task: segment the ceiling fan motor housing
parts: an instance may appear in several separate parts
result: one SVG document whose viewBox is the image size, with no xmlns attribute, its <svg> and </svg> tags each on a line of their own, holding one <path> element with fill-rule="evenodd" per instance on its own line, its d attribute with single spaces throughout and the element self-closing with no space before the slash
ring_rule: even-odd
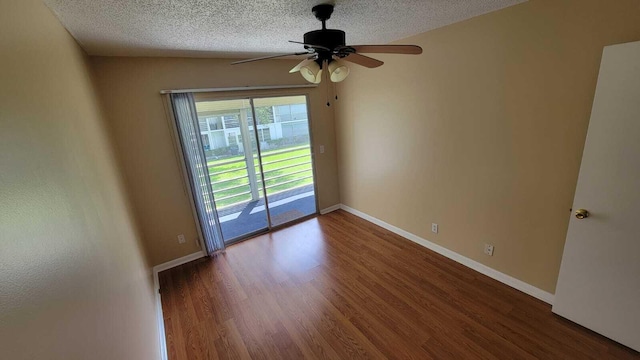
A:
<svg viewBox="0 0 640 360">
<path fill-rule="evenodd" d="M 307 44 L 319 45 L 328 48 L 332 50 L 341 47 L 345 46 L 346 40 L 345 32 L 341 30 L 333 29 L 324 29 L 322 30 L 317 30 L 308 32 L 304 34 L 304 43 Z"/>
</svg>

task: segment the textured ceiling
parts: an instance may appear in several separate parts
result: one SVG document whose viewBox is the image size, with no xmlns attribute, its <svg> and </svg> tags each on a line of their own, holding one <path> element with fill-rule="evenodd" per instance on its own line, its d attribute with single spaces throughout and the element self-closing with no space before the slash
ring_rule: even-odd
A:
<svg viewBox="0 0 640 360">
<path fill-rule="evenodd" d="M 289 44 L 287 40 L 301 41 L 305 32 L 321 28 L 321 24 L 311 13 L 312 5 L 330 2 L 337 4 L 334 13 L 327 24 L 329 28 L 338 28 L 347 32 L 347 44 L 383 44 L 526 1 L 524 0 L 347 0 L 340 1 L 288 0 L 44 0 L 70 32 L 90 55 L 161 56 L 215 56 L 228 57 L 297 51 L 301 50 L 301 45 Z"/>
</svg>

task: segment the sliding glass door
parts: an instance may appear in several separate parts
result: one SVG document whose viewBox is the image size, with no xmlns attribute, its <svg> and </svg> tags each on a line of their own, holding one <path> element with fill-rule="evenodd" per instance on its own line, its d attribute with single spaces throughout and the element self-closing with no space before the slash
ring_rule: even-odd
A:
<svg viewBox="0 0 640 360">
<path fill-rule="evenodd" d="M 257 142 L 255 138 L 253 115 L 250 100 L 246 99 L 211 101 L 200 101 L 196 102 L 200 132 L 209 170 L 210 180 L 223 237 L 226 242 L 268 229 L 267 213 L 253 210 L 264 206 L 264 194 L 261 175 L 257 162 L 258 156 Z"/>
<path fill-rule="evenodd" d="M 206 159 L 211 189 L 223 238 L 227 244 L 307 216 L 317 213 L 306 96 L 273 97 L 219 100 L 196 94 L 195 100 L 201 143 Z"/>
<path fill-rule="evenodd" d="M 308 114 L 305 96 L 291 96 L 287 97 L 278 97 L 258 98 L 253 100 L 260 141 L 260 160 L 264 173 L 264 179 L 271 226 L 274 227 L 316 213 L 316 206 Z"/>
</svg>

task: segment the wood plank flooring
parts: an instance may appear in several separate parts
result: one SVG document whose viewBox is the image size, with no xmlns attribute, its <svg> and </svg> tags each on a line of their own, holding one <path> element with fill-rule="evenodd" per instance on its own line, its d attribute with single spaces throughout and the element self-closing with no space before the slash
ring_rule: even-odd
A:
<svg viewBox="0 0 640 360">
<path fill-rule="evenodd" d="M 640 359 L 638 353 L 552 314 L 550 306 L 346 212 L 336 211 L 270 234 L 260 236 L 229 247 L 224 254 L 186 264 L 160 274 L 161 294 L 169 359 L 385 359 Z"/>
</svg>

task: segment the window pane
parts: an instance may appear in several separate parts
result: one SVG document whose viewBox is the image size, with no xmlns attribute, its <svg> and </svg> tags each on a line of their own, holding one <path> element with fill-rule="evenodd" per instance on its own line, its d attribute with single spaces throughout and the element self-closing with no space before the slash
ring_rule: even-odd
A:
<svg viewBox="0 0 640 360">
<path fill-rule="evenodd" d="M 209 129 L 212 130 L 218 130 L 223 128 L 222 125 L 222 121 L 221 117 L 214 117 L 212 118 L 207 118 L 208 123 L 209 125 Z"/>
<path fill-rule="evenodd" d="M 225 128 L 229 129 L 232 128 L 239 128 L 239 119 L 238 115 L 234 114 L 232 115 L 227 115 L 223 116 L 224 122 L 225 124 Z"/>
</svg>

